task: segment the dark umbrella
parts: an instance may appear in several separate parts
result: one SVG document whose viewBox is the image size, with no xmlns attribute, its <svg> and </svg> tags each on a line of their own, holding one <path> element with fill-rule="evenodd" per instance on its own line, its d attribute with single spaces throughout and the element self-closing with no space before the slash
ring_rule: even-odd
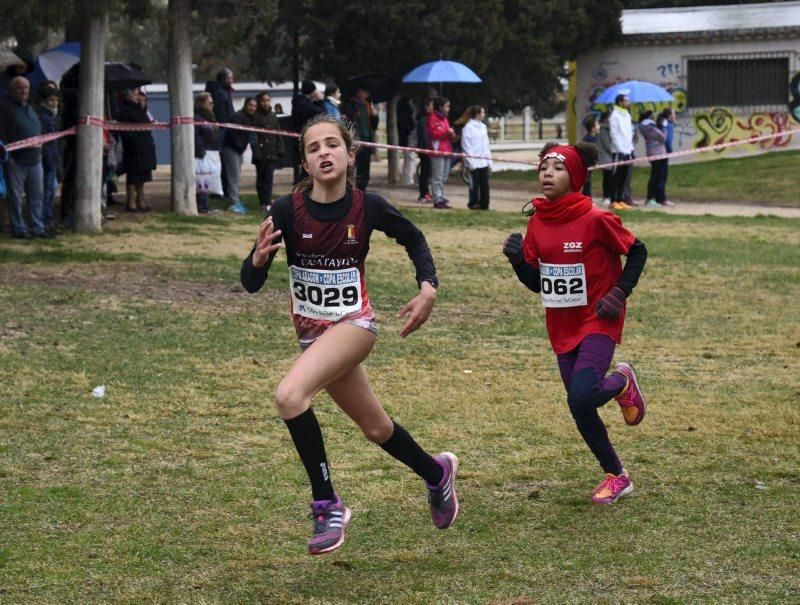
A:
<svg viewBox="0 0 800 605">
<path fill-rule="evenodd" d="M 400 80 L 396 75 L 384 72 L 366 72 L 346 79 L 342 85 L 342 94 L 349 98 L 359 88 L 363 88 L 369 91 L 371 101 L 375 103 L 388 102 L 396 95 L 400 87 Z"/>
<path fill-rule="evenodd" d="M 146 76 L 139 65 L 134 63 L 105 62 L 105 81 L 106 89 L 111 92 L 129 88 L 136 88 L 144 85 L 149 84 L 153 81 Z M 78 62 L 69 69 L 63 76 L 61 82 L 61 88 L 78 88 L 79 77 L 80 73 L 80 63 Z"/>
</svg>

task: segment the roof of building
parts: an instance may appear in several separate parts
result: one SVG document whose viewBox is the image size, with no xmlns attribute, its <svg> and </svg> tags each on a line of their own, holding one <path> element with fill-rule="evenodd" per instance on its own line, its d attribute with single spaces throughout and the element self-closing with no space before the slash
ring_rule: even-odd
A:
<svg viewBox="0 0 800 605">
<path fill-rule="evenodd" d="M 787 1 L 750 4 L 723 5 L 627 10 L 623 10 L 621 21 L 623 36 L 629 41 L 644 38 L 695 38 L 709 35 L 713 38 L 774 35 L 784 33 L 795 33 L 800 27 L 800 1 Z"/>
</svg>

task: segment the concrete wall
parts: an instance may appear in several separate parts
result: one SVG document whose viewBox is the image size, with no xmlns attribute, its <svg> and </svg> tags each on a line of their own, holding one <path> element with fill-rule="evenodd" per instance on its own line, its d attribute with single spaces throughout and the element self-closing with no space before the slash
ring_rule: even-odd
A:
<svg viewBox="0 0 800 605">
<path fill-rule="evenodd" d="M 607 106 L 595 104 L 594 100 L 605 88 L 622 81 L 635 79 L 653 82 L 667 88 L 675 97 L 674 107 L 677 114 L 675 129 L 674 150 L 683 150 L 773 133 L 787 133 L 783 136 L 756 144 L 746 144 L 720 151 L 708 152 L 687 156 L 686 161 L 751 154 L 790 148 L 800 148 L 800 135 L 787 132 L 800 127 L 800 114 L 791 115 L 790 104 L 793 100 L 800 101 L 800 93 L 790 91 L 790 82 L 800 68 L 797 55 L 800 50 L 800 39 L 787 40 L 767 40 L 614 47 L 590 53 L 578 58 L 575 90 L 570 90 L 570 102 L 568 110 L 577 121 L 577 139 L 583 136 L 582 119 L 589 114 L 602 112 Z M 767 52 L 785 53 L 789 60 L 789 77 L 787 81 L 787 101 L 785 105 L 754 108 L 721 107 L 705 108 L 691 108 L 691 91 L 687 89 L 686 74 L 688 59 L 706 55 L 719 55 Z M 634 120 L 643 109 L 661 110 L 665 104 L 647 104 L 633 109 Z M 641 141 L 636 151 L 639 157 L 645 155 Z"/>
</svg>

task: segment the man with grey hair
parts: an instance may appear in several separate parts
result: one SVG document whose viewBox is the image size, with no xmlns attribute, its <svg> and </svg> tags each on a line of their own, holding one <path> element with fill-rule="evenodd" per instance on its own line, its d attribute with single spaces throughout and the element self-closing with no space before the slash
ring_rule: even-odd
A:
<svg viewBox="0 0 800 605">
<path fill-rule="evenodd" d="M 52 237 L 50 232 L 46 231 L 42 216 L 43 186 L 43 173 L 41 144 L 16 150 L 10 153 L 7 168 L 9 192 L 9 214 L 12 236 L 19 239 L 43 238 Z M 18 76 L 11 79 L 9 100 L 0 108 L 0 140 L 9 143 L 41 135 L 42 127 L 36 110 L 29 104 L 30 84 L 26 77 Z M 24 213 L 24 198 L 27 198 L 30 220 L 30 229 Z"/>
</svg>

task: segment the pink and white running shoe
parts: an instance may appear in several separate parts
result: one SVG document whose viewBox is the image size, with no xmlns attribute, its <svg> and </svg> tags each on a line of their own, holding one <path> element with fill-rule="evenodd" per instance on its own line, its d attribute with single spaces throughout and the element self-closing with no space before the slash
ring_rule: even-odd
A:
<svg viewBox="0 0 800 605">
<path fill-rule="evenodd" d="M 624 469 L 620 475 L 615 475 L 611 473 L 607 473 L 605 478 L 593 491 L 591 495 L 591 501 L 595 504 L 611 504 L 617 501 L 621 497 L 632 493 L 633 489 L 632 483 L 626 471 Z"/>
<path fill-rule="evenodd" d="M 646 411 L 646 402 L 638 384 L 636 375 L 632 366 L 624 362 L 618 363 L 614 371 L 622 375 L 626 378 L 626 385 L 622 392 L 614 398 L 619 405 L 626 424 L 633 426 L 639 424 L 644 418 Z"/>
</svg>

